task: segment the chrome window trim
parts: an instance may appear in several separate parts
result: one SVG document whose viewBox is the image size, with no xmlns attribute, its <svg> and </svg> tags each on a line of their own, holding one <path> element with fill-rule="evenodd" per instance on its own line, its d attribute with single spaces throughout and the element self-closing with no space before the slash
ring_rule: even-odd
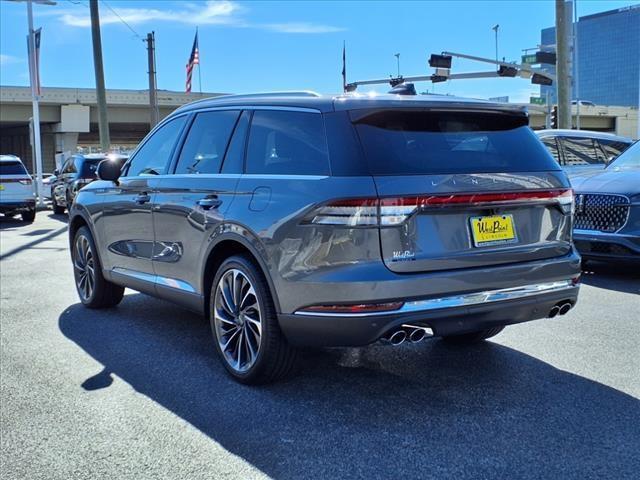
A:
<svg viewBox="0 0 640 480">
<path fill-rule="evenodd" d="M 323 113 L 318 109 L 305 107 L 283 106 L 259 105 L 249 105 L 237 104 L 239 105 L 227 106 L 211 106 L 190 110 L 189 112 L 196 114 L 209 111 L 230 110 L 268 110 L 285 111 L 309 113 L 319 114 Z"/>
<path fill-rule="evenodd" d="M 316 312 L 296 311 L 294 315 L 307 316 L 336 317 L 365 317 L 385 315 L 394 315 L 460 307 L 486 304 L 495 302 L 525 298 L 537 295 L 571 289 L 575 287 L 572 280 L 567 280 L 500 289 L 476 292 L 452 296 L 405 302 L 401 308 L 395 310 L 382 312 L 350 313 Z"/>
</svg>

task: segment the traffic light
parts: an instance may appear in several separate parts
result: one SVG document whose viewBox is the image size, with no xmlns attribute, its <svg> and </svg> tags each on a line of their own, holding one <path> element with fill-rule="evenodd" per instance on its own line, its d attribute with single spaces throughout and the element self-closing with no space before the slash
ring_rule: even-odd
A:
<svg viewBox="0 0 640 480">
<path fill-rule="evenodd" d="M 552 129 L 557 129 L 558 127 L 558 106 L 554 105 L 551 110 L 550 117 L 550 125 Z"/>
<path fill-rule="evenodd" d="M 431 54 L 430 58 L 428 61 L 429 66 L 433 68 L 443 68 L 450 69 L 452 62 L 452 57 L 449 55 L 445 55 Z"/>
<path fill-rule="evenodd" d="M 533 75 L 531 79 L 531 83 L 533 84 L 544 85 L 549 86 L 553 84 L 553 81 L 548 77 L 537 73 L 533 73 Z"/>
<path fill-rule="evenodd" d="M 506 66 L 501 64 L 497 72 L 500 77 L 514 77 L 517 75 L 518 71 L 515 67 Z"/>
</svg>

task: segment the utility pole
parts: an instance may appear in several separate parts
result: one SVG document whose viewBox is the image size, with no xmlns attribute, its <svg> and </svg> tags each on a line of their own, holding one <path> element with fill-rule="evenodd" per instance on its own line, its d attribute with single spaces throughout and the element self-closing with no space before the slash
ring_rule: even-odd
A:
<svg viewBox="0 0 640 480">
<path fill-rule="evenodd" d="M 30 81 L 32 90 L 33 130 L 33 156 L 35 160 L 36 172 L 36 194 L 38 198 L 38 207 L 44 207 L 43 188 L 43 171 L 41 145 L 39 107 L 39 94 L 37 91 L 36 79 L 38 66 L 36 60 L 36 48 L 35 35 L 33 27 L 33 11 L 32 0 L 27 0 L 28 23 L 29 61 Z"/>
<path fill-rule="evenodd" d="M 574 83 L 576 103 L 576 129 L 581 130 L 580 111 L 579 77 L 578 42 L 578 25 L 577 4 L 577 0 L 574 0 L 573 5 L 573 57 L 574 79 Z"/>
<path fill-rule="evenodd" d="M 147 33 L 147 37 L 148 63 L 149 85 L 150 120 L 150 126 L 152 130 L 159 121 L 159 115 L 157 99 L 156 68 L 155 70 L 155 32 Z"/>
<path fill-rule="evenodd" d="M 400 53 L 397 53 L 393 55 L 396 57 L 397 61 L 397 73 L 398 79 L 400 76 Z"/>
<path fill-rule="evenodd" d="M 102 53 L 100 26 L 98 4 L 98 0 L 90 0 L 90 12 L 92 36 L 95 75 L 96 79 L 96 91 L 99 121 L 99 132 L 101 147 L 102 151 L 106 153 L 110 148 L 109 126 L 108 121 L 106 97 Z"/>
<path fill-rule="evenodd" d="M 566 4 L 565 0 L 556 0 L 556 72 L 558 112 L 558 128 L 565 129 L 572 129 L 571 100 L 571 77 L 570 64 L 569 41 L 569 33 L 568 22 L 571 21 L 571 17 L 567 15 Z"/>
</svg>

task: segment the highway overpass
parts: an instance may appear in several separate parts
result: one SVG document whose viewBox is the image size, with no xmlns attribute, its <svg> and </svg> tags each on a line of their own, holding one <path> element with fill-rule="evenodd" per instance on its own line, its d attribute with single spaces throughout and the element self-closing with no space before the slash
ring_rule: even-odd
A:
<svg viewBox="0 0 640 480">
<path fill-rule="evenodd" d="M 62 153 L 69 154 L 80 148 L 90 151 L 99 148 L 98 123 L 95 89 L 44 88 L 40 104 L 41 129 L 44 171 L 51 172 L 55 167 L 55 156 Z M 108 111 L 112 146 L 118 149 L 132 149 L 148 133 L 150 117 L 148 91 L 124 90 L 107 90 Z M 29 169 L 33 169 L 30 144 L 29 122 L 32 115 L 31 92 L 29 87 L 0 86 L 0 154 L 12 153 L 21 157 Z M 597 106 L 581 106 L 581 128 L 614 133 L 637 139 L 638 109 L 625 107 Z M 219 93 L 189 93 L 161 90 L 157 93 L 161 119 L 181 105 L 201 98 L 223 95 Z M 545 108 L 537 105 L 529 105 L 531 127 L 535 129 L 545 128 Z"/>
</svg>

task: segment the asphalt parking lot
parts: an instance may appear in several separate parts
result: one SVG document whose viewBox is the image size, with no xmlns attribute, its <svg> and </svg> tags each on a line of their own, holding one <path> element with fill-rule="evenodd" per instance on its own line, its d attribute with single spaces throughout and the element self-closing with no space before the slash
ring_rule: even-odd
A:
<svg viewBox="0 0 640 480">
<path fill-rule="evenodd" d="M 78 305 L 67 248 L 66 218 L 43 210 L 32 225 L 0 218 L 0 382 L 1 476 L 8 479 L 161 478 L 178 479 L 325 478 L 638 478 L 640 463 L 640 271 L 631 267 L 597 265 L 586 271 L 578 305 L 567 316 L 510 327 L 490 342 L 470 348 L 455 348 L 433 340 L 412 346 L 306 351 L 300 373 L 286 382 L 263 388 L 242 387 L 229 379 L 216 358 L 205 319 L 164 302 L 131 291 L 117 309 L 93 312 Z"/>
</svg>

